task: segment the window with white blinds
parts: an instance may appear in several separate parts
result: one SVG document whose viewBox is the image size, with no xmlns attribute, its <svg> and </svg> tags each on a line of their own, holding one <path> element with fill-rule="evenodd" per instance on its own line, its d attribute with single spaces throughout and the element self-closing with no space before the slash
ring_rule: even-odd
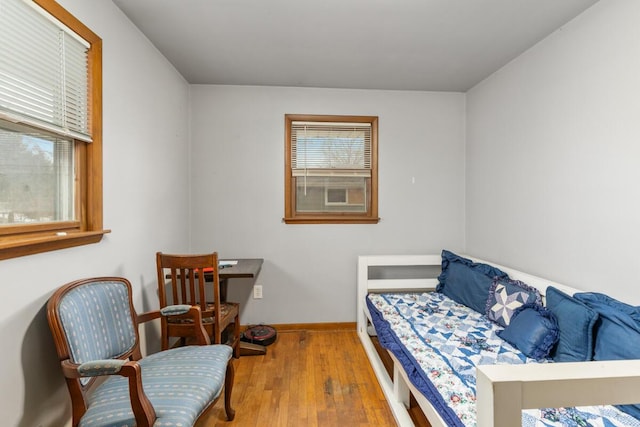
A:
<svg viewBox="0 0 640 427">
<path fill-rule="evenodd" d="M 294 121 L 291 125 L 291 158 L 292 172 L 294 176 L 370 176 L 371 168 L 371 123 L 350 123 L 314 122 Z"/>
<path fill-rule="evenodd" d="M 89 142 L 91 138 L 88 77 L 88 54 L 89 44 L 41 8 L 31 1 L 17 0 L 0 0 L 0 84 L 0 118 L 13 122 L 22 123 L 64 136 Z"/>
<path fill-rule="evenodd" d="M 285 223 L 377 223 L 377 117 L 365 116 L 335 116 L 285 115 L 287 161 L 285 167 Z"/>
<path fill-rule="evenodd" d="M 54 0 L 0 0 L 0 260 L 99 242 L 108 230 L 103 230 L 102 166 L 102 39 Z"/>
</svg>

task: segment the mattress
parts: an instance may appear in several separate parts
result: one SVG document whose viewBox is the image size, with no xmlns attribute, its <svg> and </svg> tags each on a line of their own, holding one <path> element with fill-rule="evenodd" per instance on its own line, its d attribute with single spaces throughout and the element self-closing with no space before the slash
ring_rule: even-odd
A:
<svg viewBox="0 0 640 427">
<path fill-rule="evenodd" d="M 442 293 L 415 293 L 368 294 L 367 305 L 379 340 L 383 347 L 391 351 L 402 364 L 406 373 L 414 385 L 429 401 L 448 426 L 472 427 L 476 425 L 476 381 L 475 366 L 493 364 L 552 363 L 546 360 L 538 361 L 529 358 L 496 335 L 502 328 L 483 315 L 450 299 Z M 619 426 L 640 427 L 640 421 L 612 406 L 591 406 L 572 408 L 547 408 L 523 411 L 522 425 L 528 427 L 552 427 L 579 426 L 608 427 Z"/>
</svg>

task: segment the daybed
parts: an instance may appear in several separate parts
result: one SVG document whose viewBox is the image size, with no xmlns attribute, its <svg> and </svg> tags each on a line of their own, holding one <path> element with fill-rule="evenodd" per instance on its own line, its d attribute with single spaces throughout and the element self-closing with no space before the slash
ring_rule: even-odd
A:
<svg viewBox="0 0 640 427">
<path fill-rule="evenodd" d="M 632 307 L 602 294 L 588 293 L 499 265 L 443 251 L 441 255 L 423 255 L 359 256 L 358 261 L 358 279 L 357 313 L 358 333 L 398 425 L 414 426 L 408 407 L 412 395 L 432 426 L 470 426 L 489 427 L 590 425 L 595 426 L 640 426 L 640 359 L 640 340 L 640 308 Z M 386 348 L 393 363 L 391 376 L 373 342 L 379 341 Z M 515 299 L 512 284 L 528 291 Z"/>
</svg>

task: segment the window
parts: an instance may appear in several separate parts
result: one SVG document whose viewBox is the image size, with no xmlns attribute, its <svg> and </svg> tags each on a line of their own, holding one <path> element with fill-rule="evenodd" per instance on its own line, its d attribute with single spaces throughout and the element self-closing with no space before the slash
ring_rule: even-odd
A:
<svg viewBox="0 0 640 427">
<path fill-rule="evenodd" d="M 101 39 L 53 0 L 0 0 L 0 259 L 14 257 L 97 242 L 109 231 L 102 229 L 102 102 Z"/>
<path fill-rule="evenodd" d="M 325 205 L 344 205 L 348 204 L 348 193 L 346 188 L 326 188 L 325 193 Z"/>
<path fill-rule="evenodd" d="M 379 222 L 377 206 L 377 117 L 364 116 L 285 115 L 285 213 L 284 222 L 289 223 L 375 223 Z"/>
</svg>

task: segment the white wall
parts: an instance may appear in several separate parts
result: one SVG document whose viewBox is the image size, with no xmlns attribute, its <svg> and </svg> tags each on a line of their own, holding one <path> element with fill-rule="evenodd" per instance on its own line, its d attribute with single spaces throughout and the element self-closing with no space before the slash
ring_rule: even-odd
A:
<svg viewBox="0 0 640 427">
<path fill-rule="evenodd" d="M 640 301 L 640 202 L 640 2 L 629 0 L 603 0 L 467 93 L 466 248 L 468 253 L 583 289 L 605 292 L 636 305 Z"/>
<path fill-rule="evenodd" d="M 131 279 L 136 295 L 136 305 L 139 311 L 157 305 L 155 274 L 155 251 L 161 248 L 184 250 L 188 248 L 188 153 L 188 85 L 183 79 L 109 0 L 61 0 L 61 4 L 103 38 L 104 88 L 104 226 L 113 231 L 99 244 L 1 261 L 0 277 L 3 287 L 3 304 L 0 313 L 0 340 L 2 344 L 0 406 L 3 426 L 62 426 L 70 416 L 67 391 L 56 358 L 46 319 L 45 303 L 55 288 L 71 280 L 98 275 L 119 275 Z"/>
<path fill-rule="evenodd" d="M 250 281 L 231 281 L 230 298 L 242 303 L 241 323 L 266 323 L 355 322 L 356 290 L 356 256 L 362 254 L 408 253 L 437 253 L 444 247 L 459 249 L 463 247 L 464 199 L 464 95 L 459 93 L 442 93 L 223 86 L 191 86 L 192 112 L 192 250 L 197 251 L 217 250 L 222 257 L 258 257 L 266 259 L 257 283 L 263 284 L 264 299 L 252 300 Z M 287 225 L 282 222 L 284 209 L 284 118 L 285 113 L 379 115 L 379 211 L 381 222 L 375 225 Z"/>
</svg>

